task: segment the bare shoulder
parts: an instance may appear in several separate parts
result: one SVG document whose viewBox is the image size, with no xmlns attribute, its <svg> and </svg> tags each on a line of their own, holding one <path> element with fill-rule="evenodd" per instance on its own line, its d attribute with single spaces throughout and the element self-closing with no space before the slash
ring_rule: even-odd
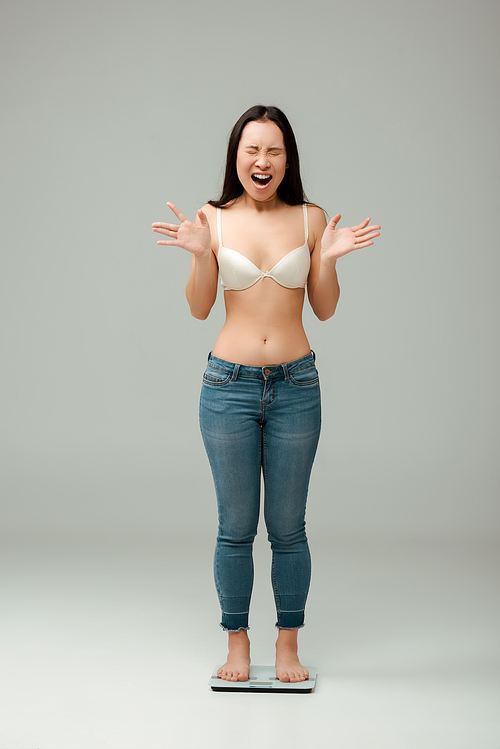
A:
<svg viewBox="0 0 500 749">
<path fill-rule="evenodd" d="M 325 214 L 322 208 L 321 208 L 315 204 L 307 203 L 309 221 L 312 223 L 324 223 L 326 226 L 326 219 Z"/>
<path fill-rule="evenodd" d="M 307 203 L 308 211 L 308 218 L 310 233 L 314 239 L 315 244 L 322 236 L 327 224 L 327 222 L 324 211 L 318 205 Z"/>
<path fill-rule="evenodd" d="M 206 203 L 206 204 L 202 206 L 200 210 L 202 210 L 205 214 L 209 220 L 213 217 L 216 217 L 216 208 L 210 204 Z"/>
</svg>

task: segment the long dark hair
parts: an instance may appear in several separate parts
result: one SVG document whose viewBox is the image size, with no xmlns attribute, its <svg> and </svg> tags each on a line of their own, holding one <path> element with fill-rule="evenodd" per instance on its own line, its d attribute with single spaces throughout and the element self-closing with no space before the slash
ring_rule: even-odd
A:
<svg viewBox="0 0 500 749">
<path fill-rule="evenodd" d="M 244 127 L 251 121 L 272 121 L 279 127 L 283 135 L 288 165 L 284 177 L 277 190 L 278 197 L 288 205 L 300 205 L 308 202 L 304 191 L 300 174 L 299 157 L 298 150 L 294 134 L 286 115 L 278 108 L 274 106 L 255 105 L 247 110 L 238 120 L 230 133 L 227 152 L 224 182 L 221 197 L 217 200 L 211 200 L 207 203 L 216 207 L 223 207 L 243 194 L 243 187 L 238 177 L 236 167 L 236 159 L 238 147 Z"/>
</svg>

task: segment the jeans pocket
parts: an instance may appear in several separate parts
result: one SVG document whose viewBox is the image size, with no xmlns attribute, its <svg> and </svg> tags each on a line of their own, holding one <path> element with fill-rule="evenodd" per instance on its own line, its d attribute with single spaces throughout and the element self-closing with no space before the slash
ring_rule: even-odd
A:
<svg viewBox="0 0 500 749">
<path fill-rule="evenodd" d="M 319 377 L 318 372 L 313 362 L 305 367 L 289 373 L 289 377 L 291 382 L 296 385 L 303 386 L 313 385 L 319 383 Z"/>
<path fill-rule="evenodd" d="M 229 382 L 231 378 L 231 374 L 212 365 L 208 364 L 204 373 L 203 377 L 203 381 L 205 384 L 217 386 L 224 386 Z"/>
</svg>

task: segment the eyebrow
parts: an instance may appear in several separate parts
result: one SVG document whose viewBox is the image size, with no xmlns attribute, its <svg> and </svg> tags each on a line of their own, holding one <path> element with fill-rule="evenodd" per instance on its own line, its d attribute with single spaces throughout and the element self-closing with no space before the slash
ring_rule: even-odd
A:
<svg viewBox="0 0 500 749">
<path fill-rule="evenodd" d="M 283 150 L 283 147 L 279 146 L 274 146 L 264 150 L 270 151 L 273 150 Z M 251 148 L 257 150 L 259 150 L 258 146 L 253 144 L 248 144 L 244 146 L 247 148 Z"/>
</svg>

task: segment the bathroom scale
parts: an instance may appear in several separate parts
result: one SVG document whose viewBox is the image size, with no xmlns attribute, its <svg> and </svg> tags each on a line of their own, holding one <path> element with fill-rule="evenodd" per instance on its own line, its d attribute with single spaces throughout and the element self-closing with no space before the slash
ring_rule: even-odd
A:
<svg viewBox="0 0 500 749">
<path fill-rule="evenodd" d="M 305 681 L 292 683 L 279 681 L 276 677 L 275 667 L 252 665 L 250 667 L 250 675 L 249 680 L 242 682 L 233 682 L 224 680 L 217 677 L 217 672 L 221 665 L 215 667 L 214 671 L 209 681 L 209 685 L 213 691 L 226 692 L 265 692 L 286 693 L 305 694 L 313 692 L 316 684 L 317 669 L 313 667 L 307 667 L 309 672 L 309 679 Z"/>
</svg>

